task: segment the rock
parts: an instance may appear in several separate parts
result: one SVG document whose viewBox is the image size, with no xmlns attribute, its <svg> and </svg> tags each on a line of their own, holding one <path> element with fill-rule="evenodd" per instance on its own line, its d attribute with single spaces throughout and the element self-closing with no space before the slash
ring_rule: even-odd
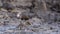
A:
<svg viewBox="0 0 60 34">
<path fill-rule="evenodd" d="M 3 3 L 3 6 L 2 7 L 8 10 L 13 10 L 15 8 L 12 4 L 8 3 Z"/>
</svg>

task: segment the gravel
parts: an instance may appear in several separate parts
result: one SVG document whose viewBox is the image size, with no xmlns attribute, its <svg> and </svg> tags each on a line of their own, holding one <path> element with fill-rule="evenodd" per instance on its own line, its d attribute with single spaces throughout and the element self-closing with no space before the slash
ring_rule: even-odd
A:
<svg viewBox="0 0 60 34">
<path fill-rule="evenodd" d="M 0 0 L 0 34 L 60 34 L 60 12 L 59 11 L 60 11 L 60 8 L 59 7 L 60 7 L 59 0 L 58 1 L 56 0 L 53 1 L 53 3 L 52 3 L 52 0 L 49 1 L 47 0 L 45 2 L 47 6 L 46 7 L 47 7 L 47 10 L 45 11 L 44 6 L 43 6 L 42 0 Z M 57 5 L 55 6 L 55 5 Z M 52 5 L 53 4 L 53 5 Z M 58 7 L 59 6 L 59 7 Z"/>
</svg>

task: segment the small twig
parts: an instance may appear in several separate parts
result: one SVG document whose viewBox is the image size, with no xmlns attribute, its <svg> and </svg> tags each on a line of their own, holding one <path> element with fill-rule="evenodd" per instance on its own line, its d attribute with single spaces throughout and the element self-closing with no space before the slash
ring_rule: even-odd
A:
<svg viewBox="0 0 60 34">
<path fill-rule="evenodd" d="M 48 11 L 47 10 L 46 4 L 44 0 L 42 0 L 44 11 Z"/>
</svg>

